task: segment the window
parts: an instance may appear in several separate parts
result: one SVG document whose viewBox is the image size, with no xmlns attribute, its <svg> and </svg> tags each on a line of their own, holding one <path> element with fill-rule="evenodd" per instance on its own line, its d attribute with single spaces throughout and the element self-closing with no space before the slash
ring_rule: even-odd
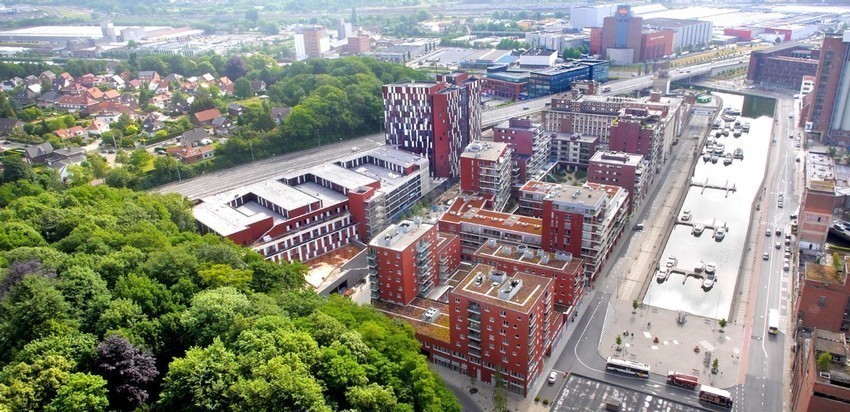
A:
<svg viewBox="0 0 850 412">
<path fill-rule="evenodd" d="M 500 311 L 500 316 L 502 317 L 506 317 L 506 312 L 503 310 Z"/>
<path fill-rule="evenodd" d="M 818 302 L 818 306 L 825 307 L 826 305 L 826 297 L 824 296 L 820 296 Z"/>
</svg>

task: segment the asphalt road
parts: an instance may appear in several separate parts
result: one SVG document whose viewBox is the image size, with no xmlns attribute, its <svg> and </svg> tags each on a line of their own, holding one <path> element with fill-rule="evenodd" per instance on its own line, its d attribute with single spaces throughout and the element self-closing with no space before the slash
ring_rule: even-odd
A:
<svg viewBox="0 0 850 412">
<path fill-rule="evenodd" d="M 598 345 L 603 331 L 605 316 L 609 301 L 618 288 L 618 271 L 624 270 L 621 265 L 627 246 L 636 232 L 627 229 L 623 239 L 615 246 L 608 263 L 598 279 L 594 289 L 585 296 L 586 305 L 579 315 L 578 324 L 574 332 L 568 339 L 565 350 L 555 364 L 554 370 L 566 371 L 643 392 L 649 395 L 664 398 L 697 408 L 706 408 L 699 404 L 694 392 L 667 385 L 663 378 L 653 374 L 649 380 L 605 373 L 605 360 L 598 354 Z M 690 154 L 696 141 L 689 139 L 680 139 L 680 144 L 673 147 L 670 163 L 664 167 L 661 175 L 656 180 L 655 186 L 627 226 L 629 229 L 632 223 L 644 221 L 653 210 L 665 200 L 665 196 L 679 196 L 670 192 L 665 183 L 671 181 L 670 175 L 672 171 L 689 166 L 688 162 L 694 159 Z M 545 386 L 540 393 L 541 398 L 558 399 L 564 395 L 564 387 L 560 385 L 555 388 Z M 690 136 L 697 133 L 705 132 L 707 125 L 690 123 L 682 133 L 682 136 Z"/>
<path fill-rule="evenodd" d="M 794 148 L 794 140 L 787 137 L 797 131 L 788 115 L 793 112 L 793 100 L 787 95 L 778 100 L 774 137 L 776 142 L 771 149 L 771 157 L 768 165 L 765 195 L 768 207 L 766 219 L 751 236 L 761 236 L 762 247 L 750 255 L 760 260 L 763 252 L 769 253 L 769 261 L 760 261 L 759 279 L 751 325 L 751 338 L 747 361 L 746 378 L 743 388 L 739 387 L 735 397 L 741 399 L 748 410 L 780 411 L 786 410 L 784 402 L 784 375 L 786 371 L 785 333 L 775 336 L 768 333 L 767 314 L 770 309 L 779 309 L 783 320 L 792 315 L 788 311 L 789 307 L 790 273 L 783 270 L 784 241 L 781 249 L 775 249 L 774 243 L 783 239 L 774 235 L 768 238 L 764 234 L 767 229 L 774 231 L 778 226 L 784 229 L 790 222 L 789 214 L 797 210 L 799 199 L 795 192 L 797 188 L 795 160 L 799 151 Z M 778 208 L 778 196 L 781 192 L 784 196 L 784 208 Z"/>
<path fill-rule="evenodd" d="M 383 132 L 359 138 L 331 144 L 298 152 L 286 154 L 231 168 L 206 174 L 178 182 L 172 183 L 153 189 L 155 193 L 179 193 L 191 199 L 195 199 L 215 194 L 271 178 L 307 168 L 348 155 L 356 151 L 363 151 L 384 145 L 385 138 Z"/>
<path fill-rule="evenodd" d="M 745 383 L 730 389 L 736 402 L 734 410 L 749 411 L 785 411 L 785 382 L 786 364 L 785 335 L 772 336 L 767 333 L 767 313 L 769 309 L 780 309 L 783 320 L 788 316 L 790 273 L 782 270 L 783 249 L 778 251 L 773 246 L 775 235 L 762 245 L 771 253 L 769 261 L 759 267 L 758 284 L 753 286 L 756 296 L 750 322 L 750 330 L 746 335 L 751 339 L 748 351 L 741 355 L 746 357 Z M 693 391 L 667 386 L 662 377 L 654 375 L 648 380 L 604 373 L 605 360 L 598 354 L 597 347 L 602 334 L 607 304 L 617 289 L 617 270 L 621 270 L 619 263 L 624 254 L 624 247 L 635 233 L 630 231 L 614 250 L 611 261 L 601 275 L 595 289 L 584 298 L 587 302 L 580 314 L 575 332 L 568 339 L 565 350 L 555 364 L 555 371 L 574 373 L 641 391 L 647 394 L 672 400 L 699 408 L 707 407 L 699 403 Z M 789 216 L 799 205 L 795 158 L 800 155 L 800 149 L 794 148 L 795 140 L 788 138 L 789 133 L 797 131 L 787 114 L 792 113 L 793 101 L 790 96 L 761 92 L 757 94 L 778 98 L 776 136 L 767 170 L 766 191 L 768 210 L 767 221 L 753 225 L 758 228 L 750 235 L 764 237 L 765 228 L 785 227 L 790 221 Z M 665 168 L 658 185 L 638 212 L 633 222 L 644 221 L 653 208 L 653 203 L 663 201 L 657 194 L 669 193 L 663 186 L 670 172 L 678 167 L 686 167 L 681 163 L 692 146 L 689 139 L 683 139 L 671 157 L 673 163 Z M 556 400 L 564 395 L 562 385 L 544 386 L 539 393 L 540 397 Z M 699 133 L 701 126 L 689 125 L 683 136 Z M 777 195 L 784 192 L 784 208 L 778 208 Z M 757 249 L 749 255 L 755 259 L 761 259 L 763 249 Z"/>
</svg>

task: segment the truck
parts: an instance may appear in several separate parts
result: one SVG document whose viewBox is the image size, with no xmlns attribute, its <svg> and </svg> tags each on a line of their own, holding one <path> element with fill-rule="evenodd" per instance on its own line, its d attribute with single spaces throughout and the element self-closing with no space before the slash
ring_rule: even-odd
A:
<svg viewBox="0 0 850 412">
<path fill-rule="evenodd" d="M 667 375 L 667 384 L 681 387 L 692 390 L 696 388 L 699 384 L 698 381 L 698 377 L 690 375 L 680 373 L 673 371 L 669 371 Z"/>
<path fill-rule="evenodd" d="M 773 335 L 778 334 L 779 330 L 779 321 L 780 315 L 778 309 L 770 309 L 768 313 L 768 332 Z"/>
</svg>

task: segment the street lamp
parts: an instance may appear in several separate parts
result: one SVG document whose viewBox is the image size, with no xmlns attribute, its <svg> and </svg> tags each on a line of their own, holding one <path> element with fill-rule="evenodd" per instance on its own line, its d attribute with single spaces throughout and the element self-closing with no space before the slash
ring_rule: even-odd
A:
<svg viewBox="0 0 850 412">
<path fill-rule="evenodd" d="M 320 144 L 319 130 L 317 127 L 315 130 L 317 142 L 317 147 L 321 145 Z"/>
<path fill-rule="evenodd" d="M 249 140 L 249 145 L 251 154 L 252 162 L 253 163 L 254 161 L 254 157 L 252 141 Z"/>
</svg>

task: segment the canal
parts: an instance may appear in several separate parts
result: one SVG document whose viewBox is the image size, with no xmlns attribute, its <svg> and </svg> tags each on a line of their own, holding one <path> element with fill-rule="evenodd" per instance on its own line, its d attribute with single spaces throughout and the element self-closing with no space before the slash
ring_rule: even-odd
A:
<svg viewBox="0 0 850 412">
<path fill-rule="evenodd" d="M 751 130 L 736 139 L 731 132 L 728 137 L 715 138 L 713 129 L 710 137 L 725 146 L 724 152 L 731 152 L 740 147 L 743 151 L 743 160 L 735 159 L 730 165 L 725 165 L 722 158 L 716 163 L 703 161 L 701 152 L 691 183 L 703 183 L 707 181 L 709 185 L 735 187 L 735 192 L 691 185 L 685 198 L 682 210 L 691 210 L 690 224 L 702 223 L 708 227 L 699 237 L 693 234 L 693 226 L 686 224 L 675 224 L 658 263 L 663 267 L 669 255 L 678 258 L 677 267 L 691 271 L 701 262 L 716 264 L 716 281 L 712 288 L 703 289 L 703 278 L 672 273 L 666 281 L 658 282 L 653 272 L 650 286 L 644 298 L 644 304 L 671 310 L 680 310 L 704 317 L 719 319 L 728 319 L 733 300 L 736 295 L 736 284 L 744 253 L 751 210 L 763 180 L 773 131 L 775 100 L 765 98 L 718 93 L 726 106 L 741 110 L 740 122 L 750 122 Z M 724 226 L 729 229 L 722 241 L 715 240 L 713 226 Z"/>
</svg>

